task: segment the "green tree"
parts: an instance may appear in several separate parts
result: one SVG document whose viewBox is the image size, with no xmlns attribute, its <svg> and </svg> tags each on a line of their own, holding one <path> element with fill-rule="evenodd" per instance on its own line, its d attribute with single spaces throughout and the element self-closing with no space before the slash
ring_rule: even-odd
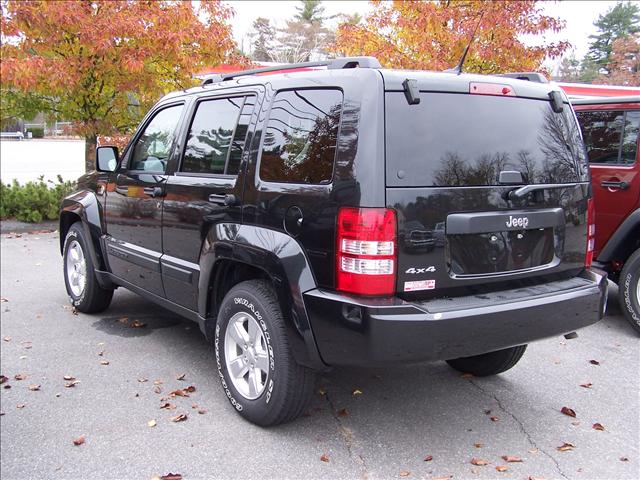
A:
<svg viewBox="0 0 640 480">
<path fill-rule="evenodd" d="M 571 54 L 563 58 L 559 68 L 557 80 L 563 82 L 575 82 L 579 81 L 582 73 L 581 68 L 581 62 L 575 56 L 575 52 L 571 52 Z"/>
<path fill-rule="evenodd" d="M 593 25 L 598 29 L 598 33 L 590 36 L 591 42 L 589 50 L 583 63 L 583 69 L 597 76 L 600 69 L 606 70 L 611 58 L 613 44 L 618 38 L 625 37 L 640 31 L 640 7 L 637 3 L 627 2 L 619 2 L 608 10 L 604 15 L 600 15 Z"/>
<path fill-rule="evenodd" d="M 271 24 L 269 19 L 263 17 L 259 17 L 252 23 L 252 31 L 249 35 L 252 40 L 252 50 L 251 59 L 257 61 L 272 61 L 272 52 L 275 47 L 274 43 L 276 34 L 276 30 Z"/>
<path fill-rule="evenodd" d="M 322 23 L 326 17 L 323 16 L 324 10 L 321 0 L 301 0 L 302 5 L 295 7 L 298 13 L 295 15 L 295 19 L 309 24 L 318 23 Z"/>
</svg>

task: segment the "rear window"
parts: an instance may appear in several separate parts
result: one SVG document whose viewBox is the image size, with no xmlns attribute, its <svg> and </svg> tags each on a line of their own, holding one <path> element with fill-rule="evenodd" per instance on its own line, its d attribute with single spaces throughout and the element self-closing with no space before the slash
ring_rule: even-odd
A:
<svg viewBox="0 0 640 480">
<path fill-rule="evenodd" d="M 576 113 L 581 126 L 590 163 L 618 165 L 631 165 L 635 163 L 639 128 L 640 130 L 640 111 L 615 111 L 600 110 L 596 111 L 581 111 Z"/>
<path fill-rule="evenodd" d="M 474 186 L 497 185 L 500 172 L 504 170 L 516 170 L 521 172 L 526 183 L 568 183 L 588 180 L 588 172 L 583 145 L 579 130 L 571 109 L 566 104 L 563 113 L 554 113 L 549 101 L 464 94 L 420 93 L 421 103 L 409 106 L 402 92 L 388 92 L 386 96 L 386 177 L 388 186 Z"/>
</svg>

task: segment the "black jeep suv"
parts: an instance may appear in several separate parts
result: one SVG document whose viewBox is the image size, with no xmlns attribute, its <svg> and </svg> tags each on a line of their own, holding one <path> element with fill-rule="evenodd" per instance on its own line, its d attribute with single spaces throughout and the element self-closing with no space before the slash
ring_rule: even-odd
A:
<svg viewBox="0 0 640 480">
<path fill-rule="evenodd" d="M 502 77 L 382 69 L 374 58 L 358 57 L 295 66 L 298 71 L 249 71 L 206 79 L 202 86 L 167 95 L 149 112 L 121 156 L 114 147 L 98 147 L 98 170 L 80 178 L 78 191 L 63 201 L 60 224 L 65 284 L 72 303 L 82 313 L 106 309 L 117 286 L 125 287 L 197 323 L 214 345 L 219 378 L 229 400 L 242 416 L 262 426 L 289 421 L 303 412 L 313 390 L 314 372 L 338 365 L 364 366 L 446 359 L 453 368 L 480 376 L 501 373 L 519 361 L 529 341 L 567 333 L 599 321 L 605 312 L 606 276 L 590 269 L 593 245 L 593 205 L 584 148 L 575 115 L 565 95 L 550 86 Z"/>
</svg>

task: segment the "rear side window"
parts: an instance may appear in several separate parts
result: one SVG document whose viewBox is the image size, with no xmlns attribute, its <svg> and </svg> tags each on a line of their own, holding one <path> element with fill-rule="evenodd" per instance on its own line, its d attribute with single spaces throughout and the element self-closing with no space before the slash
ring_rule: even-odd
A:
<svg viewBox="0 0 640 480">
<path fill-rule="evenodd" d="M 318 184 L 329 183 L 332 177 L 343 98 L 342 91 L 334 89 L 314 89 L 312 90 L 294 90 L 278 92 L 273 101 L 264 139 L 259 172 L 260 178 L 265 181 Z"/>
<path fill-rule="evenodd" d="M 582 111 L 576 113 L 582 129 L 585 144 L 590 163 L 599 164 L 630 165 L 635 164 L 640 122 L 640 111 Z"/>
<path fill-rule="evenodd" d="M 588 170 L 578 126 L 570 108 L 565 107 L 562 113 L 554 113 L 549 101 L 520 98 L 447 93 L 421 93 L 421 103 L 409 106 L 402 92 L 388 92 L 386 96 L 386 177 L 388 186 L 476 186 L 497 185 L 500 172 L 506 170 L 520 171 L 526 183 L 568 183 L 588 180 Z"/>
<path fill-rule="evenodd" d="M 198 105 L 191 124 L 184 153 L 181 171 L 189 173 L 219 174 L 237 175 L 248 127 L 249 122 L 255 103 L 254 97 L 243 97 L 223 98 L 201 101 Z"/>
</svg>

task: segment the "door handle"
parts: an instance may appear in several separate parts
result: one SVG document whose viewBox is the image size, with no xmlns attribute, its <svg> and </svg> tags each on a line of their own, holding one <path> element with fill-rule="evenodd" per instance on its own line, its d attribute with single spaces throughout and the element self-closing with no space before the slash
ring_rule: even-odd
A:
<svg viewBox="0 0 640 480">
<path fill-rule="evenodd" d="M 600 185 L 604 188 L 609 188 L 616 189 L 625 190 L 629 188 L 629 184 L 627 182 L 623 181 L 602 181 Z"/>
<path fill-rule="evenodd" d="M 159 197 L 164 196 L 164 192 L 163 188 L 158 186 L 153 186 L 155 187 L 146 187 L 142 190 L 145 194 L 155 198 L 155 197 Z"/>
<path fill-rule="evenodd" d="M 237 199 L 235 195 L 231 194 L 210 194 L 208 198 L 209 202 L 222 205 L 229 206 L 233 206 L 237 204 Z"/>
<path fill-rule="evenodd" d="M 118 193 L 122 195 L 128 195 L 128 186 L 116 186 L 115 189 L 116 193 Z"/>
</svg>

